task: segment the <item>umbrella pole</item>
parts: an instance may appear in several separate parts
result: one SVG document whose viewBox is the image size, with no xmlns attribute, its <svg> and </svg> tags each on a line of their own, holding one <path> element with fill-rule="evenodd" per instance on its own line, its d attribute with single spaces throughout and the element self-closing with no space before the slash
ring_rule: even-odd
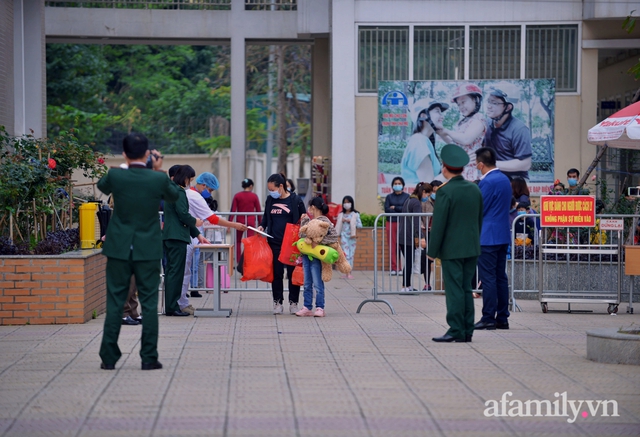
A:
<svg viewBox="0 0 640 437">
<path fill-rule="evenodd" d="M 607 149 L 608 149 L 608 145 L 605 143 L 592 162 L 581 178 L 577 185 L 578 189 L 582 188 L 586 182 L 591 172 L 595 169 L 597 165 L 604 155 Z"/>
</svg>

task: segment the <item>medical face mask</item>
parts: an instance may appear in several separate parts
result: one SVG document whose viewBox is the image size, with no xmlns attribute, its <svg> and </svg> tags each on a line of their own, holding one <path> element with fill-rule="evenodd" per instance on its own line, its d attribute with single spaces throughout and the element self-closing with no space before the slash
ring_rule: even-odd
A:
<svg viewBox="0 0 640 437">
<path fill-rule="evenodd" d="M 428 197 L 424 197 L 420 200 L 423 202 L 427 202 L 428 201 Z"/>
<path fill-rule="evenodd" d="M 430 196 L 431 199 L 435 201 L 436 199 L 436 193 L 432 193 Z"/>
<path fill-rule="evenodd" d="M 403 190 L 403 186 L 399 184 L 395 185 L 393 185 L 393 190 L 397 192 L 401 192 Z"/>
<path fill-rule="evenodd" d="M 351 209 L 352 204 L 350 203 L 344 203 L 343 206 L 344 209 L 348 211 L 348 210 L 352 210 Z"/>
<path fill-rule="evenodd" d="M 281 197 L 281 195 L 279 191 L 277 190 L 273 191 L 269 190 L 269 194 L 272 198 L 277 199 Z"/>
<path fill-rule="evenodd" d="M 519 211 L 518 210 L 517 215 L 523 215 L 527 214 L 527 211 Z"/>
<path fill-rule="evenodd" d="M 572 187 L 577 185 L 578 180 L 573 178 L 569 178 L 571 179 L 568 179 L 568 182 L 571 187 L 572 185 Z"/>
</svg>

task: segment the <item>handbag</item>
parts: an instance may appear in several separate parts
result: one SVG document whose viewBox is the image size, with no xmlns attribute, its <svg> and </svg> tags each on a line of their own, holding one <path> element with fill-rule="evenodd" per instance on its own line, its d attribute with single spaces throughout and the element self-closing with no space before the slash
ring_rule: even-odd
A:
<svg viewBox="0 0 640 437">
<path fill-rule="evenodd" d="M 265 238 L 259 235 L 243 238 L 242 243 L 244 247 L 243 262 L 243 272 L 242 281 L 257 280 L 262 280 L 266 282 L 273 282 L 273 254 Z"/>
<path fill-rule="evenodd" d="M 280 253 L 278 259 L 281 263 L 293 266 L 297 264 L 297 261 L 300 256 L 300 252 L 295 244 L 298 240 L 300 227 L 298 224 L 287 223 L 285 229 Z"/>
<path fill-rule="evenodd" d="M 303 266 L 297 265 L 293 271 L 292 276 L 292 284 L 295 285 L 300 286 L 304 286 L 304 271 L 302 267 Z"/>
</svg>

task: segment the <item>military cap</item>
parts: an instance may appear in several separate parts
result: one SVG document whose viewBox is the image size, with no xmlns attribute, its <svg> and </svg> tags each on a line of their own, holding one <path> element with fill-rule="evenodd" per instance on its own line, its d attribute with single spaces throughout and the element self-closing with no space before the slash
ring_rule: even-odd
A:
<svg viewBox="0 0 640 437">
<path fill-rule="evenodd" d="M 453 144 L 446 144 L 442 149 L 440 155 L 444 165 L 449 169 L 455 171 L 462 170 L 469 162 L 469 157 L 467 153 L 462 148 L 457 145 Z"/>
</svg>

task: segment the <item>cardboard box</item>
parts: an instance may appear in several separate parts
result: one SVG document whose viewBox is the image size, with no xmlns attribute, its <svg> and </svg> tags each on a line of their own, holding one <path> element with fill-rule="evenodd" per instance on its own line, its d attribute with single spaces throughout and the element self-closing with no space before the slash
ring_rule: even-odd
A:
<svg viewBox="0 0 640 437">
<path fill-rule="evenodd" d="M 640 245 L 634 246 L 625 245 L 625 275 L 640 275 Z"/>
</svg>

